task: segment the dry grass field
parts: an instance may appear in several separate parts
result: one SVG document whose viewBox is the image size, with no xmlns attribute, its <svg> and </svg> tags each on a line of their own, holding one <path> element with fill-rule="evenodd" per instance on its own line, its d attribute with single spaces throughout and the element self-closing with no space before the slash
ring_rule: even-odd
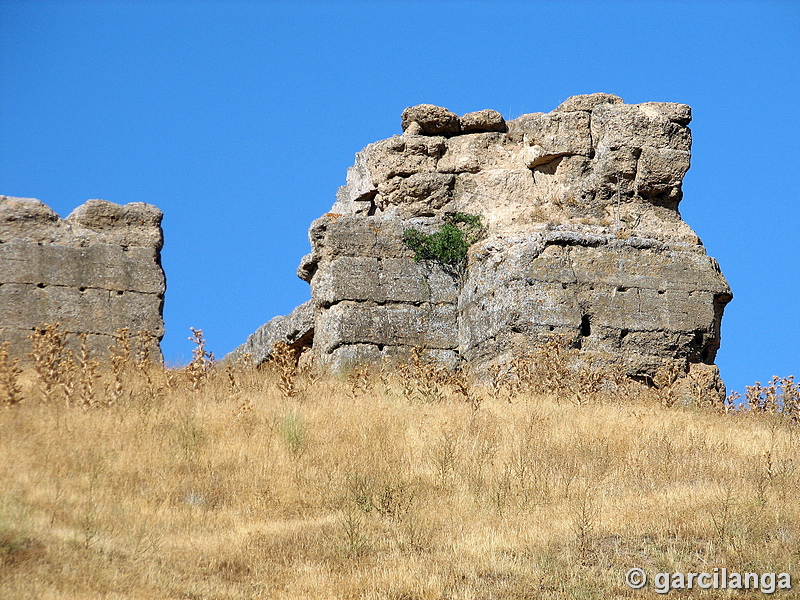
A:
<svg viewBox="0 0 800 600">
<path fill-rule="evenodd" d="M 102 368 L 81 352 L 65 353 L 57 329 L 40 333 L 35 368 L 22 371 L 0 351 L 0 474 L 0 599 L 77 599 L 104 598 L 214 600 L 263 598 L 432 600 L 507 599 L 598 599 L 659 597 L 650 585 L 638 592 L 625 585 L 625 573 L 635 565 L 649 572 L 702 572 L 724 567 L 731 571 L 800 573 L 800 428 L 796 427 L 797 390 L 790 378 L 750 392 L 750 410 L 670 402 L 668 387 L 657 390 L 598 378 L 588 390 L 579 387 L 549 356 L 533 357 L 525 377 L 496 372 L 495 386 L 473 387 L 418 360 L 386 372 L 358 370 L 339 378 L 296 373 L 288 360 L 260 369 L 210 363 L 200 340 L 193 364 L 183 370 L 165 370 L 148 364 L 145 351 L 123 339 Z M 671 591 L 678 598 L 762 598 L 761 591 L 697 590 Z M 793 599 L 797 591 L 778 591 L 774 595 Z"/>
</svg>

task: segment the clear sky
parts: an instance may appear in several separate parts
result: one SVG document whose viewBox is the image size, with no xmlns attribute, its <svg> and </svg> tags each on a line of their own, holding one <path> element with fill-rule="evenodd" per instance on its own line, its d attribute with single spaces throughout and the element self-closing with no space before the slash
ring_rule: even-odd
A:
<svg viewBox="0 0 800 600">
<path fill-rule="evenodd" d="M 530 112 L 550 111 L 570 95 L 602 91 L 621 95 L 626 102 L 673 101 L 693 106 L 693 161 L 685 180 L 681 212 L 719 262 L 736 296 L 725 312 L 718 363 L 729 389 L 740 390 L 757 380 L 800 373 L 799 227 L 800 151 L 800 2 L 325 2 L 278 2 L 30 1 L 0 0 L 0 194 L 39 198 L 64 217 L 88 198 L 155 204 L 165 213 L 163 263 L 167 276 L 165 358 L 175 364 L 190 357 L 189 326 L 202 328 L 217 357 L 229 352 L 272 316 L 286 313 L 310 297 L 309 286 L 294 275 L 300 258 L 310 250 L 306 232 L 311 221 L 329 210 L 356 152 L 368 143 L 400 133 L 400 113 L 406 106 L 431 102 L 461 113 L 486 108 L 497 109 L 508 119 Z"/>
</svg>

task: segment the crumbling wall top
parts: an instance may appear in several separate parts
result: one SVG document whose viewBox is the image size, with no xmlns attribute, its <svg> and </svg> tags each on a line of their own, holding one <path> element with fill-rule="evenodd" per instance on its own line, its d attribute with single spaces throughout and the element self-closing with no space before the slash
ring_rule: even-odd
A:
<svg viewBox="0 0 800 600">
<path fill-rule="evenodd" d="M 10 341 L 12 353 L 22 357 L 28 350 L 28 337 L 34 328 L 58 321 L 72 339 L 81 334 L 87 334 L 93 350 L 104 354 L 119 329 L 126 328 L 132 333 L 147 331 L 159 341 L 163 335 L 162 311 L 166 282 L 160 261 L 160 251 L 163 245 L 162 212 L 154 206 L 139 202 L 121 205 L 103 200 L 90 200 L 77 208 L 65 219 L 61 219 L 52 209 L 37 199 L 0 196 L 0 342 Z"/>
</svg>

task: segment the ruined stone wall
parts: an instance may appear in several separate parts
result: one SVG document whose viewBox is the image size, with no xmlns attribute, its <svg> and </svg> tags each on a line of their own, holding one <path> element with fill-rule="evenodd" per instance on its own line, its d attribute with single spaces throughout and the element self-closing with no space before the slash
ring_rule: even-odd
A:
<svg viewBox="0 0 800 600">
<path fill-rule="evenodd" d="M 36 326 L 57 322 L 69 333 L 68 340 L 73 347 L 77 342 L 77 334 L 86 333 L 91 350 L 101 356 L 105 354 L 119 328 L 128 328 L 131 332 L 148 331 L 160 341 L 164 332 L 162 314 L 166 280 L 159 260 L 163 237 L 161 227 L 162 214 L 156 207 L 143 203 L 133 203 L 123 206 L 102 200 L 90 200 L 62 219 L 46 205 L 35 199 L 0 196 L 0 343 L 9 341 L 12 355 L 23 357 L 31 349 L 28 337 Z"/>
<path fill-rule="evenodd" d="M 670 363 L 718 380 L 714 359 L 719 346 L 722 311 L 732 295 L 719 267 L 678 212 L 683 178 L 691 162 L 690 107 L 674 103 L 627 104 L 609 93 L 571 97 L 552 112 L 527 114 L 507 123 L 498 112 L 485 110 L 460 117 L 441 107 L 422 105 L 406 109 L 402 117 L 403 134 L 371 144 L 358 153 L 331 211 L 311 224 L 312 252 L 302 260 L 297 274 L 311 285 L 314 326 L 294 337 L 309 341 L 313 328 L 313 352 L 319 361 L 338 369 L 354 361 L 377 359 L 420 346 L 444 362 L 486 364 L 538 347 L 553 335 L 565 336 L 596 364 L 619 364 L 632 377 L 651 379 L 658 369 Z M 458 277 L 433 262 L 415 262 L 401 237 L 409 226 L 431 233 L 439 228 L 445 215 L 458 212 L 480 215 L 487 228 L 483 239 L 470 246 L 466 271 Z M 262 347 L 280 336 L 274 332 L 260 340 Z"/>
</svg>

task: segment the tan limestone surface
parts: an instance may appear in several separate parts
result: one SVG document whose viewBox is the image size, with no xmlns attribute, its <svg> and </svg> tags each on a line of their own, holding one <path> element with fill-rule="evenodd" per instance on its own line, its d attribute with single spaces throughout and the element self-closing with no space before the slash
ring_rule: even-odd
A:
<svg viewBox="0 0 800 600">
<path fill-rule="evenodd" d="M 433 104 L 410 107 L 402 115 L 403 134 L 370 144 L 358 153 L 331 211 L 312 223 L 309 233 L 312 252 L 302 259 L 297 275 L 310 283 L 312 300 L 301 308 L 303 319 L 291 318 L 292 333 L 284 331 L 285 316 L 267 323 L 236 352 L 248 352 L 263 361 L 276 339 L 310 349 L 317 360 L 338 370 L 356 361 L 372 361 L 420 347 L 448 365 L 464 361 L 477 366 L 507 359 L 512 353 L 531 351 L 555 335 L 562 336 L 595 364 L 615 364 L 637 379 L 650 380 L 659 368 L 672 365 L 723 390 L 714 361 L 720 343 L 723 308 L 733 295 L 715 260 L 708 256 L 699 238 L 681 218 L 682 181 L 691 159 L 691 108 L 685 104 L 652 102 L 630 105 L 610 93 L 571 97 L 550 113 L 531 113 L 506 122 L 497 111 L 483 110 L 460 116 Z M 411 226 L 430 234 L 440 227 L 446 215 L 460 212 L 479 215 L 486 227 L 484 237 L 470 247 L 465 271 L 457 275 L 432 262 L 417 262 L 401 237 Z"/>
<path fill-rule="evenodd" d="M 120 328 L 128 328 L 131 334 L 147 330 L 159 341 L 164 333 L 162 310 L 166 283 L 160 260 L 163 237 L 161 227 L 162 213 L 154 206 L 143 203 L 132 203 L 123 206 L 103 200 L 90 200 L 73 211 L 66 219 L 62 219 L 46 205 L 35 199 L 0 196 L 0 342 L 9 341 L 12 355 L 23 357 L 30 349 L 29 337 L 33 329 L 47 323 L 59 323 L 68 334 L 68 342 L 75 347 L 78 334 L 87 333 L 90 349 L 103 356 Z"/>
</svg>

